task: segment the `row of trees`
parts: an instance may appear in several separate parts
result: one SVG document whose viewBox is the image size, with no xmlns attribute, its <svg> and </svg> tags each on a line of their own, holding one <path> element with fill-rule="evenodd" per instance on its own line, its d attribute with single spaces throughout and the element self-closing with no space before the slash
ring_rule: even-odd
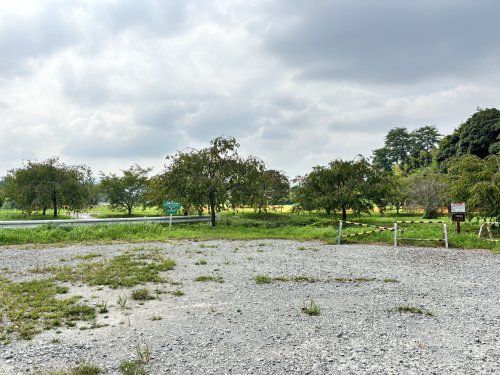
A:
<svg viewBox="0 0 500 375">
<path fill-rule="evenodd" d="M 102 173 L 97 184 L 88 167 L 67 165 L 54 158 L 41 162 L 28 162 L 24 167 L 10 171 L 0 186 L 1 196 L 6 197 L 19 208 L 28 212 L 40 211 L 44 214 L 51 207 L 56 218 L 61 207 L 74 211 L 81 211 L 103 199 L 113 208 L 124 209 L 129 215 L 137 205 L 160 207 L 165 199 L 181 202 L 185 214 L 196 212 L 201 213 L 208 208 L 215 226 L 215 212 L 244 205 L 260 211 L 271 205 L 283 204 L 291 198 L 297 210 L 325 210 L 328 214 L 339 212 L 345 221 L 348 209 L 357 212 L 369 211 L 376 205 L 382 215 L 388 207 L 424 208 L 426 217 L 435 217 L 441 208 L 452 201 L 466 201 L 471 209 L 484 216 L 500 216 L 500 111 L 493 109 L 480 109 L 451 135 L 441 139 L 436 127 L 426 126 L 410 132 L 404 128 L 398 127 L 388 131 L 383 147 L 374 151 L 371 160 L 360 156 L 351 161 L 335 160 L 324 166 L 315 166 L 309 174 L 295 178 L 292 190 L 288 178 L 280 171 L 267 169 L 263 161 L 253 156 L 243 157 L 238 154 L 239 145 L 234 138 L 216 137 L 207 148 L 185 150 L 168 157 L 164 172 L 149 178 L 151 169 L 134 165 L 120 175 Z"/>
<path fill-rule="evenodd" d="M 424 208 L 426 218 L 436 217 L 441 209 L 453 201 L 467 202 L 469 209 L 485 217 L 500 217 L 500 112 L 496 109 L 479 109 L 476 113 L 456 129 L 453 134 L 440 139 L 440 135 L 434 126 L 425 126 L 410 132 L 406 128 L 396 127 L 387 133 L 383 147 L 374 151 L 371 163 L 361 156 L 352 161 L 335 160 L 324 166 L 316 166 L 308 175 L 297 178 L 294 190 L 294 199 L 302 209 L 311 210 L 323 209 L 327 212 L 341 212 L 344 220 L 348 209 L 358 212 L 369 211 L 375 204 L 382 215 L 388 206 L 395 207 L 398 212 L 401 207 L 417 209 Z"/>
<path fill-rule="evenodd" d="M 57 217 L 61 207 L 74 212 L 82 211 L 102 200 L 106 200 L 112 209 L 122 209 L 130 215 L 136 206 L 161 206 L 166 199 L 175 200 L 181 203 L 185 214 L 196 211 L 200 214 L 208 207 L 214 226 L 216 212 L 230 207 L 235 208 L 242 205 L 251 206 L 260 211 L 269 205 L 282 204 L 289 199 L 290 183 L 287 177 L 280 171 L 266 169 L 264 162 L 252 156 L 245 158 L 238 154 L 239 145 L 234 138 L 219 137 L 213 140 L 209 147 L 198 150 L 192 149 L 180 152 L 167 158 L 169 162 L 164 172 L 150 178 L 151 169 L 135 165 L 123 171 L 121 175 L 101 173 L 98 184 L 93 178 L 90 169 L 84 166 L 72 166 L 62 163 L 55 157 L 42 162 L 29 162 L 23 167 L 10 171 L 2 182 L 2 195 L 15 203 L 15 207 L 27 212 L 40 211 L 44 216 L 50 207 L 53 211 L 53 216 Z"/>
</svg>

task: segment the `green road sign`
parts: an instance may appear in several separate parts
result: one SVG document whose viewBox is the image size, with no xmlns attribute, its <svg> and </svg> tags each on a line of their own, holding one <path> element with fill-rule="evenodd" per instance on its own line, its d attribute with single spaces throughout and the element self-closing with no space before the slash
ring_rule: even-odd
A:
<svg viewBox="0 0 500 375">
<path fill-rule="evenodd" d="M 167 214 L 170 215 L 176 214 L 181 207 L 181 204 L 177 202 L 171 201 L 164 201 L 163 204 L 163 206 Z"/>
</svg>

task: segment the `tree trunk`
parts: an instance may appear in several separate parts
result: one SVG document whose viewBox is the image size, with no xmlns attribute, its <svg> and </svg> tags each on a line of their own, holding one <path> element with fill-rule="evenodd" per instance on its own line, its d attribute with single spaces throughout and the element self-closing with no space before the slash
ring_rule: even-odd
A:
<svg viewBox="0 0 500 375">
<path fill-rule="evenodd" d="M 344 221 L 348 220 L 347 219 L 346 207 L 344 206 L 342 206 L 342 220 Z"/>
<path fill-rule="evenodd" d="M 45 216 L 46 214 L 47 207 L 43 207 L 42 216 Z"/>
<path fill-rule="evenodd" d="M 215 206 L 214 202 L 211 201 L 210 204 L 211 222 L 211 226 L 214 227 L 216 226 L 216 221 Z"/>
<path fill-rule="evenodd" d="M 329 208 L 327 208 L 325 209 L 328 216 L 331 214 L 331 209 Z"/>
<path fill-rule="evenodd" d="M 59 217 L 58 216 L 57 197 L 55 188 L 54 188 L 52 193 L 53 211 L 53 217 L 55 218 Z"/>
<path fill-rule="evenodd" d="M 130 206 L 127 207 L 128 212 L 128 216 L 131 216 L 132 211 L 132 207 Z"/>
</svg>

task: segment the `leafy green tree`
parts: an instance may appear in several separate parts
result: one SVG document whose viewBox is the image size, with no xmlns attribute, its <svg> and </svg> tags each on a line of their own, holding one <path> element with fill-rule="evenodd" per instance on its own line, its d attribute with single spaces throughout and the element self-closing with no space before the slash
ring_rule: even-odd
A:
<svg viewBox="0 0 500 375">
<path fill-rule="evenodd" d="M 436 148 L 440 134 L 434 126 L 425 126 L 410 132 L 405 128 L 397 127 L 389 131 L 385 138 L 384 147 L 374 150 L 373 155 L 373 164 L 378 168 L 383 168 L 387 171 L 390 172 L 395 165 L 408 172 L 430 165 L 433 159 L 433 154 Z"/>
<path fill-rule="evenodd" d="M 447 200 L 447 195 L 446 193 L 447 185 L 442 175 L 434 171 L 430 168 L 426 168 L 416 172 L 409 176 L 408 180 L 409 186 L 409 192 L 408 203 L 415 208 L 423 208 L 425 212 L 424 217 L 427 218 L 434 218 L 438 217 L 439 211 L 445 204 Z"/>
<path fill-rule="evenodd" d="M 311 173 L 304 177 L 298 190 L 297 196 L 301 205 L 305 207 L 321 208 L 325 210 L 329 215 L 331 211 L 341 210 L 342 214 L 342 219 L 346 221 L 347 215 L 347 210 L 351 209 L 357 212 L 367 211 L 372 207 L 368 197 L 368 179 L 370 171 L 369 163 L 364 159 L 350 161 L 336 160 L 330 162 L 328 166 L 316 166 Z"/>
<path fill-rule="evenodd" d="M 215 226 L 216 212 L 227 209 L 227 207 L 251 203 L 254 198 L 250 191 L 254 183 L 255 176 L 259 176 L 264 170 L 264 163 L 255 157 L 242 158 L 237 152 L 239 145 L 233 137 L 219 137 L 212 140 L 209 147 L 197 150 L 193 149 L 179 152 L 167 158 L 170 162 L 164 174 L 156 178 L 156 186 L 160 185 L 165 198 L 171 199 L 199 210 L 208 206 L 211 216 L 211 225 Z"/>
<path fill-rule="evenodd" d="M 487 157 L 488 155 L 497 154 L 500 149 L 500 112 L 497 108 L 481 109 L 479 108 L 476 112 L 456 129 L 453 134 L 447 136 L 442 139 L 439 145 L 439 150 L 436 155 L 436 160 L 441 164 L 447 160 L 447 159 L 468 154 L 475 155 L 481 158 Z"/>
<path fill-rule="evenodd" d="M 10 171 L 5 178 L 5 192 L 6 196 L 13 200 L 23 210 L 29 213 L 35 210 L 42 210 L 43 215 L 49 207 L 53 207 L 53 217 L 57 218 L 60 207 L 64 207 L 71 211 L 79 211 L 89 207 L 89 192 L 93 182 L 92 174 L 89 168 L 81 165 L 71 166 L 59 162 L 58 158 L 50 158 L 43 162 L 38 162 L 28 161 L 24 167 Z"/>
<path fill-rule="evenodd" d="M 452 159 L 449 165 L 447 177 L 450 193 L 452 200 L 462 202 L 466 202 L 469 211 L 477 211 L 482 217 L 500 217 L 500 156 L 492 155 L 484 159 L 474 155 L 463 155 L 463 156 Z"/>
<path fill-rule="evenodd" d="M 403 178 L 399 175 L 386 171 L 385 169 L 373 166 L 370 171 L 368 179 L 369 188 L 367 190 L 367 198 L 376 205 L 379 210 L 379 213 L 383 216 L 388 206 L 395 206 L 398 214 L 400 209 L 407 197 L 404 193 L 407 192 L 403 188 Z"/>
<path fill-rule="evenodd" d="M 252 180 L 253 181 L 248 187 L 247 197 L 250 197 L 250 204 L 260 212 L 262 210 L 267 210 L 267 205 L 275 205 L 284 204 L 289 199 L 290 189 L 290 182 L 283 172 L 275 170 L 265 170 L 262 172 L 256 169 L 256 173 Z"/>
<path fill-rule="evenodd" d="M 107 199 L 109 203 L 110 208 L 115 209 L 123 209 L 127 211 L 128 215 L 131 215 L 135 206 L 140 205 L 146 206 L 147 202 L 148 174 L 151 170 L 151 168 L 143 168 L 138 165 L 135 165 L 126 170 L 123 170 L 121 176 L 114 174 L 104 175 L 103 173 L 100 183 L 100 188 L 102 192 Z"/>
</svg>

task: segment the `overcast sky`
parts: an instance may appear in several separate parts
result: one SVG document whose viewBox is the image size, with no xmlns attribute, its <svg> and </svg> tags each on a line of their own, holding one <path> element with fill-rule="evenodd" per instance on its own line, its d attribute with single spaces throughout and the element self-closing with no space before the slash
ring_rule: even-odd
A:
<svg viewBox="0 0 500 375">
<path fill-rule="evenodd" d="M 134 163 L 161 169 L 167 155 L 190 146 L 201 147 L 218 135 L 232 135 L 240 141 L 242 153 L 260 156 L 272 168 L 284 170 L 290 177 L 307 172 L 313 165 L 324 164 L 335 158 L 351 158 L 358 154 L 370 155 L 373 149 L 381 146 L 385 132 L 395 126 L 416 127 L 435 124 L 442 133 L 449 133 L 479 107 L 500 107 L 500 1 L 496 0 L 296 0 L 220 0 L 139 0 L 1 0 L 0 5 L 0 175 L 30 159 L 41 160 L 57 154 L 66 163 L 86 163 L 97 173 L 124 169 Z"/>
</svg>

